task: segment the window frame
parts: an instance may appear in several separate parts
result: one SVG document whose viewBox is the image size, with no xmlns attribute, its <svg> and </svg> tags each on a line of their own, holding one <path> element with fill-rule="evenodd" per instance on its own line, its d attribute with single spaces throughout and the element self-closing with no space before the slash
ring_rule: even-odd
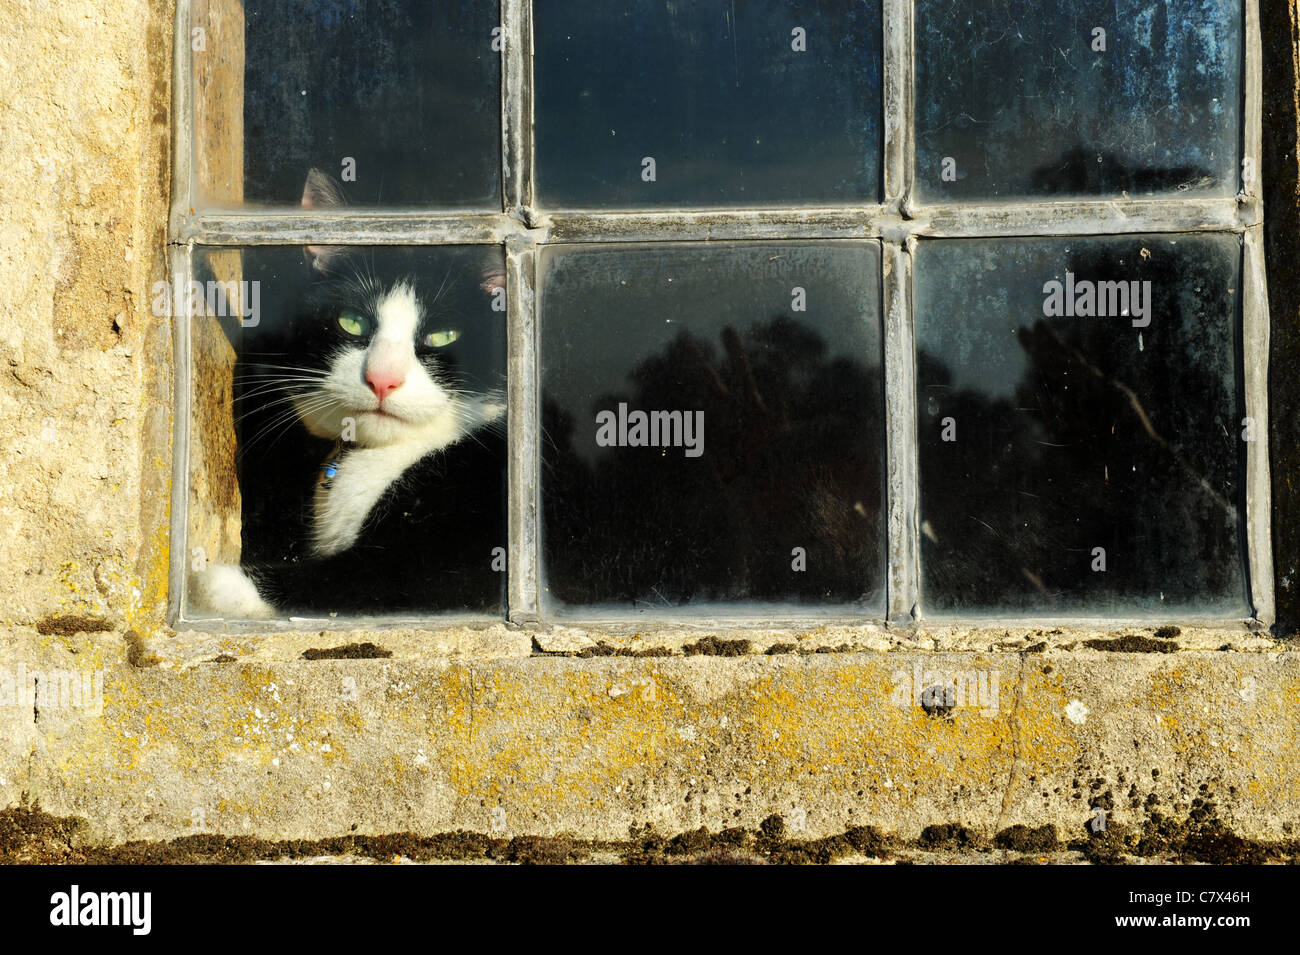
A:
<svg viewBox="0 0 1300 955">
<path fill-rule="evenodd" d="M 949 627 L 1148 626 L 1154 622 L 1267 631 L 1275 619 L 1268 436 L 1269 319 L 1263 254 L 1262 145 L 1262 73 L 1259 0 L 1243 0 L 1241 154 L 1253 171 L 1234 196 L 989 201 L 921 204 L 915 197 L 914 0 L 882 0 L 882 201 L 855 206 L 633 211 L 540 210 L 535 203 L 532 0 L 501 0 L 502 212 L 265 210 L 195 211 L 194 78 L 190 41 L 194 0 L 181 0 L 176 9 L 173 78 L 172 193 L 168 232 L 168 274 L 184 288 L 193 277 L 195 248 L 322 244 L 375 245 L 504 245 L 506 262 L 508 431 L 507 591 L 505 620 L 511 624 L 676 629 L 699 627 L 744 630 L 841 626 L 914 630 L 927 626 L 920 594 L 919 461 L 913 310 L 913 255 L 920 239 L 1080 236 L 1211 232 L 1236 234 L 1242 243 L 1241 370 L 1246 415 L 1255 421 L 1257 439 L 1247 443 L 1244 521 L 1249 617 L 1176 619 L 1143 614 L 1125 617 L 1018 614 L 945 616 L 934 624 Z M 705 619 L 685 608 L 672 612 L 574 615 L 543 619 L 541 551 L 538 248 L 548 244 L 836 239 L 873 240 L 880 244 L 884 374 L 886 549 L 884 619 L 813 613 L 778 617 L 743 612 Z M 302 629 L 367 629 L 398 624 L 426 628 L 503 622 L 501 617 L 435 615 L 398 619 L 365 617 L 215 621 L 185 618 L 193 367 L 188 302 L 181 301 L 173 316 L 174 414 L 168 603 L 168 622 L 175 628 L 266 632 Z"/>
</svg>

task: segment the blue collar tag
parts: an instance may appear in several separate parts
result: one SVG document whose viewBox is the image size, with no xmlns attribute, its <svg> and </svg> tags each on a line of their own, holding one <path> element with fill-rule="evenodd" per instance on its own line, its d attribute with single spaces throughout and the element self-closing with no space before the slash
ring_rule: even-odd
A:
<svg viewBox="0 0 1300 955">
<path fill-rule="evenodd" d="M 330 454 L 322 465 L 318 476 L 317 487 L 322 490 L 329 490 L 338 471 L 345 452 L 352 446 L 340 440 L 336 442 L 334 447 Z"/>
</svg>

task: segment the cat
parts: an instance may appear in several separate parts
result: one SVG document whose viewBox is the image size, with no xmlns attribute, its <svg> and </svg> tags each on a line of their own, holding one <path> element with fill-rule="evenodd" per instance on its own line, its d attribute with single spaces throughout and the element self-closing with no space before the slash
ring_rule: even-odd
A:
<svg viewBox="0 0 1300 955">
<path fill-rule="evenodd" d="M 488 305 L 505 283 L 500 252 L 474 250 L 481 280 L 467 309 L 446 307 L 459 276 L 430 274 L 428 250 L 312 246 L 304 249 L 307 277 L 278 333 L 263 334 L 257 354 L 241 362 L 244 400 L 257 402 L 253 421 L 269 428 L 289 421 L 302 432 L 309 456 L 275 457 L 270 471 L 244 457 L 240 482 L 245 504 L 245 563 L 212 565 L 192 575 L 190 605 L 202 615 L 260 619 L 285 614 L 386 613 L 429 610 L 500 611 L 504 596 L 505 497 L 504 315 Z M 302 197 L 304 209 L 343 204 L 341 185 L 316 168 L 307 175 Z"/>
</svg>

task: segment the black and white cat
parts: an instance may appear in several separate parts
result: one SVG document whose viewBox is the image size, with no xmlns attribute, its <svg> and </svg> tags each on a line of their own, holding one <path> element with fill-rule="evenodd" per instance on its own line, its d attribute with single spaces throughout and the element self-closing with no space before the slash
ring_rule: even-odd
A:
<svg viewBox="0 0 1300 955">
<path fill-rule="evenodd" d="M 504 314 L 490 308 L 490 299 L 504 283 L 500 254 L 485 266 L 481 250 L 474 250 L 473 298 L 466 299 L 461 277 L 430 270 L 428 250 L 308 246 L 309 280 L 293 294 L 287 322 L 259 339 L 257 354 L 242 364 L 243 399 L 257 402 L 265 427 L 294 421 L 306 430 L 305 454 L 276 461 L 273 475 L 243 459 L 240 479 L 245 499 L 245 565 L 213 565 L 191 577 L 191 605 L 201 613 L 240 618 L 288 614 L 375 613 L 428 610 L 496 611 L 503 605 L 505 576 L 501 556 L 505 545 Z M 342 203 L 341 187 L 327 175 L 313 168 L 303 191 L 304 208 Z M 448 307 L 448 288 L 458 286 L 465 308 Z M 250 523 L 263 539 L 249 541 Z"/>
</svg>

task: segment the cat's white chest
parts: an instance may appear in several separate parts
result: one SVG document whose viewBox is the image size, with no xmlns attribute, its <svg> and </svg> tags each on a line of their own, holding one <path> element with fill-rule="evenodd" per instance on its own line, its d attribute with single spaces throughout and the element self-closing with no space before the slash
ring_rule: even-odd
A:
<svg viewBox="0 0 1300 955">
<path fill-rule="evenodd" d="M 354 543 L 370 513 L 388 487 L 429 450 L 421 441 L 375 448 L 354 448 L 343 457 L 328 487 L 317 487 L 315 500 L 313 546 L 319 556 L 329 556 L 344 550 Z"/>
</svg>

